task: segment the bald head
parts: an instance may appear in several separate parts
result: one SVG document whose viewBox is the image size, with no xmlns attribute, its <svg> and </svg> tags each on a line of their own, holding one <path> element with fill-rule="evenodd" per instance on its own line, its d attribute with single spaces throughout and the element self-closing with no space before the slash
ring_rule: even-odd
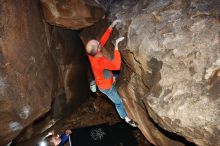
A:
<svg viewBox="0 0 220 146">
<path fill-rule="evenodd" d="M 96 40 L 91 40 L 87 43 L 86 48 L 86 52 L 91 55 L 93 56 L 97 53 L 99 45 L 99 42 Z"/>
</svg>

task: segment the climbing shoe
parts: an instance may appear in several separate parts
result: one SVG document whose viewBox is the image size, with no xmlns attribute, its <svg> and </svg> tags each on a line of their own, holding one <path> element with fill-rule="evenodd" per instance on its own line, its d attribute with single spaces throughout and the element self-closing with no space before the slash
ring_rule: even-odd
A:
<svg viewBox="0 0 220 146">
<path fill-rule="evenodd" d="M 96 90 L 96 84 L 95 80 L 92 80 L 90 83 L 90 89 L 92 92 L 96 92 L 97 88 Z"/>
<path fill-rule="evenodd" d="M 127 117 L 125 117 L 125 122 L 132 126 L 133 127 L 137 127 L 138 125 L 135 121 Z"/>
</svg>

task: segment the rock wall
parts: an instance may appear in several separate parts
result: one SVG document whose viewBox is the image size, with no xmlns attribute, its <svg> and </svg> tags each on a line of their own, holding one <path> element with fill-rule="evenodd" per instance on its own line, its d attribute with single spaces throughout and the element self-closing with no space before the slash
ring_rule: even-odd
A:
<svg viewBox="0 0 220 146">
<path fill-rule="evenodd" d="M 141 79 L 140 76 L 134 78 L 133 71 L 131 70 L 131 66 L 125 63 L 125 62 L 129 61 L 133 61 L 134 65 L 136 64 L 135 60 L 132 55 L 128 53 L 125 51 L 126 52 L 121 52 L 122 54 L 123 60 L 123 66 L 119 77 L 117 81 L 117 85 L 124 102 L 126 106 L 126 110 L 130 117 L 134 118 L 135 120 L 139 122 L 139 129 L 141 129 L 144 135 L 148 140 L 150 142 L 155 145 L 166 146 L 183 146 L 184 144 L 175 140 L 173 140 L 162 133 L 154 125 L 149 118 L 142 102 L 140 100 L 140 104 L 136 104 L 138 103 L 132 98 L 139 97 L 144 92 L 148 92 L 149 90 L 147 86 L 144 86 L 142 82 L 137 82 Z M 99 40 L 102 35 L 110 24 L 108 24 L 106 20 L 103 20 L 91 27 L 85 28 L 81 33 L 81 38 L 85 44 L 91 39 L 95 39 Z M 114 46 L 115 40 L 118 35 L 118 31 L 114 30 L 111 35 L 109 40 L 106 44 L 103 49 L 103 54 L 110 59 L 112 59 L 113 55 L 112 57 Z M 125 78 L 132 78 L 132 80 L 136 83 L 138 83 L 134 88 L 134 89 L 128 86 L 127 83 L 127 79 Z M 135 95 L 133 90 L 136 90 Z M 127 65 L 126 68 L 124 65 Z"/>
<path fill-rule="evenodd" d="M 141 111 L 147 109 L 147 111 L 154 122 L 167 131 L 180 135 L 192 142 L 202 146 L 207 146 L 220 145 L 220 129 L 219 125 L 220 117 L 220 87 L 219 80 L 220 58 L 220 44 L 219 39 L 220 21 L 220 1 L 215 1 L 203 0 L 199 1 L 195 0 L 190 1 L 184 0 L 156 0 L 152 1 L 148 0 L 142 0 L 138 1 L 122 1 L 119 3 L 113 3 L 110 10 L 109 22 L 117 18 L 122 20 L 122 25 L 117 27 L 119 34 L 127 37 L 127 43 L 120 48 L 123 55 L 124 63 L 119 86 L 120 93 L 124 98 L 124 100 L 130 113 L 138 122 L 142 131 L 149 140 L 155 142 L 154 133 L 151 131 L 145 132 L 147 128 L 146 124 L 146 120 L 136 107 L 140 107 Z M 131 102 L 136 103 L 131 106 Z"/>
<path fill-rule="evenodd" d="M 44 20 L 41 11 L 40 2 L 26 0 L 20 1 L 4 0 L 0 2 L 0 66 L 0 120 L 0 140 L 1 138 L 0 145 L 4 145 L 13 139 L 16 141 L 20 141 L 28 139 L 46 130 L 56 122 L 70 113 L 89 97 L 89 91 L 87 75 L 88 64 L 83 45 L 78 36 L 78 32 L 49 26 Z"/>
<path fill-rule="evenodd" d="M 0 22 L 0 108 L 0 132 L 0 145 L 4 145 L 18 135 L 21 131 L 35 120 L 50 110 L 51 100 L 51 95 L 53 88 L 55 75 L 54 74 L 55 64 L 53 63 L 52 58 L 48 50 L 48 45 L 40 11 L 39 3 L 36 1 L 24 1 L 4 0 L 0 2 L 0 15 L 1 13 Z"/>
<path fill-rule="evenodd" d="M 87 55 L 86 55 L 84 46 L 79 37 L 77 31 L 70 30 L 54 27 L 51 31 L 51 44 L 50 51 L 57 66 L 58 72 L 58 79 L 57 88 L 55 92 L 55 96 L 52 107 L 53 111 L 53 118 L 60 119 L 64 117 L 73 111 L 74 107 L 78 106 L 89 97 L 89 92 L 88 75 L 87 77 L 89 67 Z"/>
<path fill-rule="evenodd" d="M 95 1 L 91 0 L 45 0 L 41 0 L 42 4 L 42 6 L 45 18 L 46 18 L 47 22 L 53 25 L 69 28 L 74 29 L 78 29 L 90 26 L 92 25 L 105 15 L 105 12 L 102 6 Z"/>
<path fill-rule="evenodd" d="M 55 71 L 56 77 L 54 81 L 54 88 L 51 93 L 52 99 L 50 110 L 50 112 L 32 125 L 25 129 L 15 140 L 17 142 L 21 142 L 36 136 L 44 132 L 58 122 L 63 119 L 70 115 L 75 109 L 83 103 L 89 98 L 89 94 L 88 77 L 87 78 L 88 70 L 88 62 L 84 47 L 78 35 L 78 31 L 69 30 L 56 27 L 46 27 L 47 37 L 49 44 L 49 50 L 56 65 Z"/>
<path fill-rule="evenodd" d="M 116 36 L 122 35 L 127 37 L 126 43 L 121 46 L 121 51 L 123 59 L 123 65 L 118 84 L 120 93 L 123 97 L 129 115 L 139 122 L 139 127 L 147 139 L 152 143 L 156 145 L 183 145 L 163 136 L 159 127 L 153 126 L 157 124 L 165 130 L 184 137 L 188 140 L 199 145 L 212 145 L 219 144 L 219 105 L 219 49 L 219 2 L 205 0 L 199 1 L 195 0 L 191 1 L 185 0 L 141 0 L 137 1 L 129 0 L 124 0 L 116 1 L 113 0 L 109 1 L 94 1 L 102 5 L 109 14 L 107 17 L 110 21 L 117 18 L 122 20 L 122 25 L 117 27 L 118 33 L 112 34 Z M 91 27 L 83 31 L 81 36 L 86 44 L 88 39 L 94 38 L 99 39 L 101 32 L 106 25 L 100 26 L 95 28 Z M 75 25 L 70 26 L 60 21 L 59 25 L 70 28 Z M 56 1 L 57 8 L 63 4 Z M 113 45 L 107 44 L 107 48 Z M 90 4 L 95 3 L 91 1 Z M 54 22 L 49 23 L 54 24 Z"/>
<path fill-rule="evenodd" d="M 104 8 L 99 8 L 102 3 L 109 14 L 106 18 L 110 21 L 117 18 L 122 20 L 122 24 L 116 27 L 118 33 L 114 32 L 113 37 L 126 36 L 127 40 L 120 47 L 123 59 L 123 65 L 117 85 L 126 107 L 128 114 L 137 121 L 141 130 L 147 139 L 152 143 L 159 146 L 175 146 L 184 144 L 164 135 L 161 129 L 185 137 L 187 140 L 202 146 L 220 145 L 220 128 L 219 124 L 220 120 L 220 49 L 219 37 L 220 23 L 220 2 L 212 0 L 142 0 L 136 1 L 132 0 L 108 1 L 83 1 L 61 1 L 57 0 L 51 1 L 42 0 L 45 18 L 51 24 L 73 29 L 78 29 L 95 24 L 104 14 Z M 85 97 L 88 88 L 86 75 L 80 73 L 85 73 L 86 69 L 80 68 L 83 66 L 87 67 L 86 60 L 81 60 L 81 57 L 85 59 L 85 52 L 79 51 L 78 47 L 74 48 L 71 42 L 75 35 L 68 31 L 51 27 L 42 21 L 40 9 L 38 1 L 10 1 L 2 0 L 0 4 L 0 102 L 1 109 L 0 114 L 1 146 L 17 136 L 24 128 L 49 111 L 52 104 L 52 117 L 56 119 L 62 118 L 63 105 L 71 106 L 73 101 L 79 103 L 76 97 Z M 97 28 L 91 33 L 90 37 L 97 38 L 97 31 L 102 32 L 106 25 L 101 29 Z M 84 33 L 84 40 L 88 39 L 88 33 Z M 105 46 L 113 49 L 112 44 Z M 75 84 L 82 81 L 82 85 Z"/>
</svg>

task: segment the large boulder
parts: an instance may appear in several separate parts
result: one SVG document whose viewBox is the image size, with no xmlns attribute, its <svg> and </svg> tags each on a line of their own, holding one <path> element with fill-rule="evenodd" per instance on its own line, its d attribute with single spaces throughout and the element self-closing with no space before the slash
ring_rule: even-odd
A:
<svg viewBox="0 0 220 146">
<path fill-rule="evenodd" d="M 48 47 L 47 38 L 45 34 L 44 24 L 40 13 L 39 2 L 26 0 L 20 1 L 9 0 L 7 1 L 0 1 L 0 12 L 1 15 L 0 20 L 0 108 L 0 132 L 0 145 L 4 145 L 18 135 L 21 131 L 35 120 L 49 111 L 51 104 L 51 95 L 54 83 L 54 73 L 55 65 L 49 52 Z"/>
<path fill-rule="evenodd" d="M 92 25 L 99 20 L 105 15 L 105 11 L 103 7 L 95 1 L 91 0 L 64 0 L 41 0 L 43 10 L 46 21 L 52 25 L 54 25 L 72 29 L 78 29 L 90 26 Z"/>
<path fill-rule="evenodd" d="M 18 142 L 24 141 L 42 133 L 48 129 L 61 120 L 61 121 L 68 116 L 79 106 L 90 97 L 89 94 L 89 87 L 87 74 L 88 66 L 88 62 L 84 47 L 78 35 L 78 32 L 76 31 L 55 27 L 45 27 L 45 29 L 49 46 L 49 50 L 56 65 L 56 69 L 54 72 L 56 78 L 53 83 L 54 87 L 51 93 L 52 99 L 50 111 L 47 115 L 43 117 L 39 120 L 27 128 L 17 137 L 16 137 L 15 141 Z"/>
<path fill-rule="evenodd" d="M 27 139 L 46 130 L 56 122 L 70 113 L 78 106 L 89 97 L 89 91 L 87 75 L 88 62 L 85 53 L 84 47 L 78 36 L 78 32 L 49 26 L 43 19 L 41 11 L 40 2 L 36 1 L 22 0 L 24 1 L 14 1 L 10 0 L 0 2 L 0 82 L 0 132 L 1 130 L 0 139 L 0 145 L 4 145 L 12 140 L 19 141 Z"/>
<path fill-rule="evenodd" d="M 144 112 L 139 112 L 138 107 L 142 110 L 146 108 L 152 120 L 165 130 L 184 137 L 188 140 L 198 145 L 207 146 L 220 145 L 220 70 L 220 40 L 219 42 L 220 24 L 219 20 L 220 12 L 220 1 L 203 0 L 199 1 L 195 0 L 190 1 L 184 0 L 157 0 L 151 1 L 147 0 L 133 1 L 126 1 L 111 5 L 109 21 L 117 18 L 122 20 L 122 25 L 117 27 L 119 31 L 119 35 L 125 35 L 127 38 L 127 42 L 121 50 L 124 60 L 123 67 L 120 78 L 119 90 L 125 102 L 130 113 L 138 122 L 142 131 L 151 142 L 155 134 L 146 130 L 146 118 L 142 118 Z M 132 107 L 130 103 L 135 103 Z"/>
<path fill-rule="evenodd" d="M 147 115 L 147 113 L 144 107 L 139 105 L 142 105 L 142 103 L 139 104 L 134 100 L 132 98 L 136 97 L 133 95 L 134 91 L 131 91 L 129 86 L 128 88 L 126 80 L 127 81 L 126 77 L 130 78 L 132 77 L 134 81 L 137 79 L 133 78 L 131 68 L 128 66 L 124 67 L 123 65 L 118 81 L 117 79 L 117 85 L 119 86 L 119 90 L 125 104 L 127 113 L 128 113 L 130 117 L 134 118 L 135 120 L 139 122 L 139 127 L 144 135 L 148 140 L 150 142 L 155 145 L 168 146 L 183 146 L 184 144 L 173 139 L 168 137 L 158 130 L 158 128 L 154 126 L 154 124 Z M 87 40 L 94 39 L 99 40 L 102 35 L 108 27 L 109 25 L 106 20 L 104 20 L 91 27 L 84 29 L 81 33 L 81 38 L 85 44 L 89 41 Z M 104 55 L 108 58 L 111 59 L 113 58 L 113 52 L 114 48 L 115 40 L 118 36 L 118 32 L 114 30 L 111 35 L 109 40 L 104 47 L 103 50 Z M 133 89 L 137 91 L 136 96 L 140 96 L 143 92 L 147 92 L 149 91 L 147 87 L 143 85 L 142 81 Z M 122 51 L 123 61 L 124 62 L 131 61 L 135 64 L 135 60 L 131 54 Z M 140 78 L 137 78 L 138 82 Z M 129 91 L 130 90 L 130 92 L 126 92 Z"/>
</svg>

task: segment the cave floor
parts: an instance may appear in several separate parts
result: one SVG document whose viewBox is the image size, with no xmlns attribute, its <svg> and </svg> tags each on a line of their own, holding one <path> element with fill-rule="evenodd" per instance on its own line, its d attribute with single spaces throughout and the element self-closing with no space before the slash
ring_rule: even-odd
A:
<svg viewBox="0 0 220 146">
<path fill-rule="evenodd" d="M 121 121 L 121 120 L 117 114 L 115 109 L 112 103 L 105 97 L 100 97 L 102 96 L 98 94 L 96 97 L 92 97 L 80 107 L 74 111 L 72 115 L 69 116 L 54 126 L 55 129 L 60 129 L 60 131 L 64 131 L 66 129 L 71 129 L 80 127 L 84 127 L 88 126 L 95 125 L 103 123 L 108 123 L 111 125 Z M 137 140 L 138 144 L 139 142 L 138 146 L 151 146 L 151 145 L 145 138 L 142 134 L 139 129 L 134 129 L 133 132 L 134 135 Z M 61 129 L 59 128 L 62 127 Z"/>
</svg>

